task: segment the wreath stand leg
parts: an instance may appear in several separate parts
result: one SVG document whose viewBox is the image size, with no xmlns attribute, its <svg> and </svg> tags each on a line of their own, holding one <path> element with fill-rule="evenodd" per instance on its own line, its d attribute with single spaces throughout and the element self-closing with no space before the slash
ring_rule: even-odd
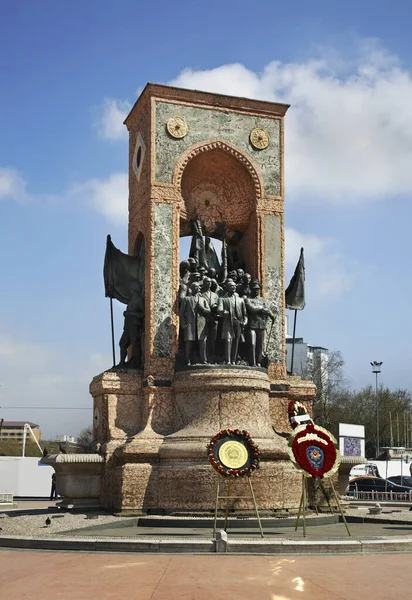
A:
<svg viewBox="0 0 412 600">
<path fill-rule="evenodd" d="M 264 535 L 257 504 L 250 475 L 247 476 L 251 493 L 251 496 L 230 496 L 230 489 L 231 479 L 227 479 L 227 484 L 226 495 L 220 497 L 220 475 L 217 475 L 216 495 L 215 502 L 214 520 L 213 531 L 213 536 L 216 537 L 217 521 L 218 507 L 219 499 L 225 499 L 226 501 L 225 513 L 224 530 L 226 533 L 227 529 L 228 516 L 229 508 L 229 501 L 236 498 L 241 499 L 248 499 L 252 498 L 257 519 L 261 536 L 263 539 Z"/>
<path fill-rule="evenodd" d="M 323 494 L 325 499 L 326 499 L 329 509 L 332 515 L 334 514 L 333 511 L 333 509 L 331 505 L 325 488 L 324 484 L 322 480 L 319 480 L 319 483 Z"/>
<path fill-rule="evenodd" d="M 295 527 L 295 531 L 297 531 L 299 524 L 300 517 L 302 508 L 303 500 L 303 487 L 302 490 L 299 507 L 296 522 Z"/>
<path fill-rule="evenodd" d="M 227 529 L 228 513 L 229 509 L 230 491 L 230 484 L 231 482 L 230 477 L 227 482 L 227 490 L 226 503 L 225 516 L 224 529 L 225 533 Z"/>
<path fill-rule="evenodd" d="M 248 475 L 248 479 L 252 497 L 253 499 L 254 506 L 259 527 L 261 536 L 263 538 L 264 536 L 262 527 L 259 513 L 256 501 L 252 484 L 251 477 L 252 476 Z"/>
<path fill-rule="evenodd" d="M 317 479 L 315 479 L 314 482 L 314 505 L 316 514 L 318 517 L 319 511 L 318 513 L 317 495 Z"/>
<path fill-rule="evenodd" d="M 220 488 L 220 477 L 218 474 L 217 477 L 216 493 L 215 508 L 214 519 L 213 534 L 215 538 L 216 534 L 217 515 L 218 511 L 219 494 Z"/>
<path fill-rule="evenodd" d="M 303 474 L 302 477 L 302 487 L 303 507 L 303 536 L 306 537 L 306 523 L 305 519 L 306 513 L 307 504 L 306 483 L 306 478 Z"/>
<path fill-rule="evenodd" d="M 349 530 L 348 525 L 341 506 L 340 502 L 335 490 L 332 479 L 331 477 L 330 483 L 331 481 L 331 486 L 339 509 L 343 520 L 349 537 L 351 537 L 351 534 Z"/>
<path fill-rule="evenodd" d="M 302 513 L 303 529 L 303 536 L 306 537 L 306 524 L 305 517 L 307 501 L 306 494 L 306 477 L 302 473 L 302 491 L 300 503 L 295 527 L 295 531 L 297 531 L 301 515 Z"/>
</svg>

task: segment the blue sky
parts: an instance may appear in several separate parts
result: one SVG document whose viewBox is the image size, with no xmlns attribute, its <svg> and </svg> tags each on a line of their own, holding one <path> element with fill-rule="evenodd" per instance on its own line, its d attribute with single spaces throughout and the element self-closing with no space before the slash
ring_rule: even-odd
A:
<svg viewBox="0 0 412 600">
<path fill-rule="evenodd" d="M 121 121 L 147 81 L 291 103 L 286 119 L 286 214 L 287 280 L 292 274 L 301 244 L 306 248 L 307 306 L 298 316 L 298 333 L 309 342 L 341 351 L 346 362 L 345 374 L 355 388 L 373 382 L 368 362 L 383 360 L 382 382 L 393 388 L 412 388 L 410 244 L 412 176 L 412 47 L 410 39 L 411 8 L 409 3 L 372 1 L 333 3 L 329 1 L 284 3 L 262 2 L 140 2 L 96 0 L 63 2 L 0 0 L 0 229 L 2 289 L 0 319 L 0 407 L 25 406 L 25 410 L 0 408 L 0 417 L 40 422 L 46 438 L 59 433 L 75 434 L 91 422 L 91 410 L 40 410 L 33 407 L 92 407 L 87 385 L 93 376 L 110 366 L 109 302 L 103 296 L 102 266 L 106 234 L 111 232 L 114 243 L 125 251 L 127 236 L 127 135 Z M 120 335 L 122 307 L 116 307 L 116 328 Z"/>
</svg>

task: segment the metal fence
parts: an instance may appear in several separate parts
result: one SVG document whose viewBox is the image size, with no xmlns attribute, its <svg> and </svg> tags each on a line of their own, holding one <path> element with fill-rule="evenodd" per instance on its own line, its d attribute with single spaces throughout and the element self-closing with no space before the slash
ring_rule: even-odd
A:
<svg viewBox="0 0 412 600">
<path fill-rule="evenodd" d="M 13 493 L 11 492 L 0 492 L 0 504 L 12 504 L 13 502 Z"/>
<path fill-rule="evenodd" d="M 387 501 L 405 501 L 412 502 L 412 490 L 408 492 L 379 491 L 372 490 L 370 491 L 360 491 L 356 488 L 357 489 L 351 490 L 346 492 L 346 497 L 357 500 L 364 500 Z"/>
</svg>

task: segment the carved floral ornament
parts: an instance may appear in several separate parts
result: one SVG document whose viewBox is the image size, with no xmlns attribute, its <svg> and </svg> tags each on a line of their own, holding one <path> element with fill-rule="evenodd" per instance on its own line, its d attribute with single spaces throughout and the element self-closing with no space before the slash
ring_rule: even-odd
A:
<svg viewBox="0 0 412 600">
<path fill-rule="evenodd" d="M 260 199 L 263 194 L 263 183 L 257 169 L 245 155 L 234 147 L 220 140 L 216 140 L 210 142 L 204 143 L 186 151 L 186 153 L 181 154 L 180 161 L 175 168 L 173 176 L 173 183 L 181 187 L 181 182 L 184 171 L 189 162 L 194 158 L 200 154 L 211 150 L 220 149 L 229 153 L 239 161 L 247 170 L 253 181 L 255 189 L 256 199 Z"/>
</svg>

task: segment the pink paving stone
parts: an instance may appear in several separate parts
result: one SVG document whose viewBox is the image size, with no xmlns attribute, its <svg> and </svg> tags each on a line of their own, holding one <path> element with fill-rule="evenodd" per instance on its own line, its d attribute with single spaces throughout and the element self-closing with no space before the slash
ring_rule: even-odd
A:
<svg viewBox="0 0 412 600">
<path fill-rule="evenodd" d="M 387 600 L 400 597 L 409 598 L 412 584 L 411 555 L 343 556 L 292 557 L 266 556 L 179 556 L 124 554 L 101 554 L 17 551 L 0 550 L 0 597 L 12 600 L 94 600 L 122 599 L 127 600 L 207 600 L 221 596 L 228 600 L 316 600 L 356 600 L 362 599 Z"/>
</svg>

